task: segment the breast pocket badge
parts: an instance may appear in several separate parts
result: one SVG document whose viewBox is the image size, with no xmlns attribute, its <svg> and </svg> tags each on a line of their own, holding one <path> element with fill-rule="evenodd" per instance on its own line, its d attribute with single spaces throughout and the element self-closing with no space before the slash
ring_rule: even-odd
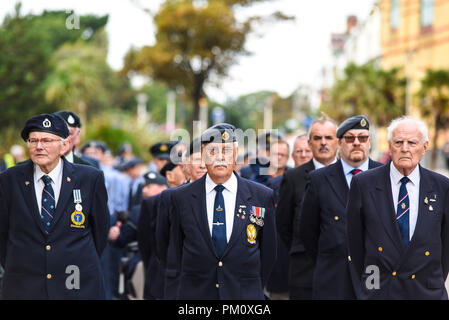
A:
<svg viewBox="0 0 449 320">
<path fill-rule="evenodd" d="M 249 224 L 247 227 L 247 235 L 248 241 L 250 244 L 254 244 L 256 243 L 257 231 L 254 225 L 253 224 Z"/>
</svg>

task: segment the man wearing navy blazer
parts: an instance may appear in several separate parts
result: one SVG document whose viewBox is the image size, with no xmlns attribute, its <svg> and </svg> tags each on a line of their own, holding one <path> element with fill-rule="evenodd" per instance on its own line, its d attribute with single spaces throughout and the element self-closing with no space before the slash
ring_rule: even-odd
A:
<svg viewBox="0 0 449 320">
<path fill-rule="evenodd" d="M 289 298 L 292 300 L 305 300 L 312 299 L 312 284 L 314 264 L 311 258 L 306 252 L 303 243 L 299 236 L 299 208 L 304 195 L 305 190 L 309 175 L 312 171 L 336 162 L 336 154 L 338 147 L 336 132 L 338 125 L 330 118 L 325 116 L 315 120 L 311 125 L 308 133 L 309 145 L 312 149 L 313 159 L 300 166 L 285 172 L 281 183 L 276 211 L 276 221 L 279 238 L 284 242 L 289 250 L 290 257 L 289 264 Z"/>
<path fill-rule="evenodd" d="M 222 123 L 209 128 L 201 135 L 202 143 L 202 153 L 207 170 L 207 174 L 193 183 L 177 188 L 172 194 L 172 231 L 180 273 L 177 299 L 234 299 L 238 300 L 249 299 L 264 299 L 263 288 L 271 270 L 276 257 L 276 236 L 274 216 L 274 200 L 272 190 L 260 184 L 241 178 L 233 171 L 238 151 L 235 127 L 229 124 Z"/>
<path fill-rule="evenodd" d="M 28 145 L 31 159 L 0 174 L 0 261 L 5 270 L 2 290 L 4 299 L 104 299 L 105 293 L 100 261 L 100 257 L 106 244 L 109 225 L 109 216 L 104 178 L 100 171 L 90 166 L 71 164 L 62 156 L 67 148 L 67 137 L 69 133 L 66 123 L 58 116 L 50 114 L 42 114 L 29 119 L 26 123 L 21 135 Z"/>
<path fill-rule="evenodd" d="M 355 116 L 345 120 L 339 127 L 336 134 L 338 141 L 341 158 L 335 163 L 310 173 L 310 178 L 300 210 L 300 228 L 299 233 L 307 253 L 312 257 L 315 265 L 313 277 L 313 299 L 355 299 L 355 294 L 352 285 L 347 257 L 346 232 L 346 216 L 345 212 L 350 182 L 353 176 L 363 171 L 383 165 L 368 158 L 370 150 L 369 121 L 365 116 Z"/>
<path fill-rule="evenodd" d="M 347 237 L 349 252 L 348 260 L 354 265 L 355 279 L 359 299 L 448 299 L 444 283 L 448 274 L 449 260 L 449 179 L 422 167 L 419 163 L 428 148 L 428 137 L 426 125 L 420 121 L 409 117 L 402 117 L 392 121 L 387 130 L 390 152 L 392 161 L 385 165 L 357 175 L 352 179 L 347 210 Z"/>
</svg>

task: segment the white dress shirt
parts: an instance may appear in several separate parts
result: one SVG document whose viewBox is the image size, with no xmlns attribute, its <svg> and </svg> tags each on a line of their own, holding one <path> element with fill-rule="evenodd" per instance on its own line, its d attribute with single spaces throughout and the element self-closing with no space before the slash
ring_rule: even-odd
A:
<svg viewBox="0 0 449 320">
<path fill-rule="evenodd" d="M 62 163 L 63 163 L 61 159 L 59 159 L 59 163 L 51 172 L 47 174 L 42 171 L 38 165 L 34 164 L 34 184 L 37 203 L 38 204 L 39 214 L 41 213 L 42 201 L 42 194 L 45 184 L 43 180 L 41 179 L 44 175 L 48 175 L 52 180 L 51 184 L 54 192 L 55 198 L 55 208 L 57 206 L 61 188 L 62 183 L 63 169 Z"/>
<path fill-rule="evenodd" d="M 356 169 L 360 169 L 362 172 L 368 170 L 369 168 L 369 157 L 363 164 L 356 168 L 353 167 L 348 164 L 342 159 L 341 160 L 342 165 L 343 169 L 344 175 L 346 179 L 348 187 L 350 187 L 353 175 L 351 172 L 352 170 Z"/>
<path fill-rule="evenodd" d="M 315 168 L 315 170 L 325 167 L 325 165 L 321 163 L 314 158 L 312 158 L 313 163 Z M 332 163 L 329 164 L 332 164 L 337 162 L 337 158 L 335 158 Z"/>
<path fill-rule="evenodd" d="M 410 207 L 409 212 L 409 241 L 412 238 L 416 225 L 418 215 L 419 197 L 420 177 L 419 166 L 417 165 L 415 169 L 407 176 L 411 180 L 406 185 L 408 193 Z M 405 176 L 398 171 L 391 161 L 390 168 L 390 179 L 392 188 L 393 206 L 396 213 L 400 188 L 401 184 L 400 180 Z"/>
<path fill-rule="evenodd" d="M 236 199 L 237 189 L 237 179 L 234 172 L 227 181 L 222 184 L 225 188 L 222 193 L 224 198 L 226 217 L 226 231 L 227 241 L 229 242 L 232 232 Z M 214 189 L 217 184 L 213 182 L 208 173 L 206 175 L 205 187 L 206 195 L 206 204 L 208 223 L 211 236 L 212 236 L 212 232 L 214 211 L 214 204 L 215 200 L 216 190 Z"/>
</svg>

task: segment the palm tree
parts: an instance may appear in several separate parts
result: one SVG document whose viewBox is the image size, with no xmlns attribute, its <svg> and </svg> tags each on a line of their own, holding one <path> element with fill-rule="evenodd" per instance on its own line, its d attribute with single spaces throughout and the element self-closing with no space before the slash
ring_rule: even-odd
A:
<svg viewBox="0 0 449 320">
<path fill-rule="evenodd" d="M 420 111 L 423 116 L 434 120 L 434 134 L 432 142 L 433 146 L 431 154 L 431 168 L 434 169 L 436 165 L 437 153 L 438 150 L 437 145 L 437 140 L 439 131 L 445 128 L 449 123 L 449 70 L 433 70 L 429 69 L 421 81 L 421 87 L 416 96 L 421 100 L 421 107 Z"/>
</svg>

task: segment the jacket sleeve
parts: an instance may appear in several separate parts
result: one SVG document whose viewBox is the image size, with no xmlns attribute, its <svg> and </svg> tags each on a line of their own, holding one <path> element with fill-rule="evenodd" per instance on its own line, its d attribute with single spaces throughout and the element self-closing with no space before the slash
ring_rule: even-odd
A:
<svg viewBox="0 0 449 320">
<path fill-rule="evenodd" d="M 298 235 L 304 246 L 308 254 L 315 260 L 317 256 L 320 231 L 320 203 L 318 196 L 318 189 L 319 184 L 318 180 L 311 177 L 310 181 L 307 184 L 306 191 L 301 205 L 296 213 L 298 216 L 299 222 L 298 229 Z"/>
<path fill-rule="evenodd" d="M 5 186 L 5 175 L 0 175 L 0 262 L 3 267 L 5 267 L 6 255 L 7 242 L 8 238 L 9 226 L 9 216 L 8 203 L 7 189 Z"/>
<path fill-rule="evenodd" d="M 360 279 L 363 272 L 363 265 L 365 253 L 364 250 L 364 239 L 363 232 L 364 234 L 363 211 L 360 188 L 360 184 L 357 176 L 354 176 L 351 183 L 346 211 L 347 218 L 346 231 L 348 251 L 350 259 L 353 269 L 356 273 L 357 279 Z"/>
<path fill-rule="evenodd" d="M 264 220 L 263 233 L 260 246 L 260 252 L 262 264 L 262 281 L 263 285 L 265 285 L 271 273 L 273 267 L 275 263 L 277 255 L 277 240 L 276 223 L 274 211 L 274 205 L 275 201 L 273 192 L 270 190 L 266 203 L 266 211 Z"/>
<path fill-rule="evenodd" d="M 141 209 L 137 226 L 137 239 L 138 243 L 139 251 L 142 257 L 144 264 L 147 265 L 151 254 L 151 236 L 150 232 L 151 226 L 151 206 L 149 206 L 149 201 L 142 201 Z"/>
<path fill-rule="evenodd" d="M 171 196 L 170 191 L 164 191 L 161 195 L 158 207 L 157 214 L 156 230 L 157 246 L 157 254 L 161 262 L 165 265 L 167 258 L 167 251 L 169 246 L 170 238 L 170 202 Z"/>
<path fill-rule="evenodd" d="M 290 177 L 284 173 L 279 192 L 279 198 L 277 203 L 276 214 L 276 225 L 278 233 L 282 241 L 286 244 L 287 248 L 290 248 L 292 243 L 293 228 L 292 226 L 294 218 L 294 208 L 295 198 L 294 194 L 295 188 L 294 184 L 290 181 Z"/>
<path fill-rule="evenodd" d="M 110 217 L 109 210 L 107 205 L 108 197 L 105 185 L 104 175 L 101 171 L 97 177 L 94 186 L 93 191 L 95 195 L 93 204 L 93 208 L 90 214 L 90 222 L 92 229 L 93 237 L 97 252 L 100 257 L 107 243 L 108 235 L 110 224 Z"/>
</svg>

